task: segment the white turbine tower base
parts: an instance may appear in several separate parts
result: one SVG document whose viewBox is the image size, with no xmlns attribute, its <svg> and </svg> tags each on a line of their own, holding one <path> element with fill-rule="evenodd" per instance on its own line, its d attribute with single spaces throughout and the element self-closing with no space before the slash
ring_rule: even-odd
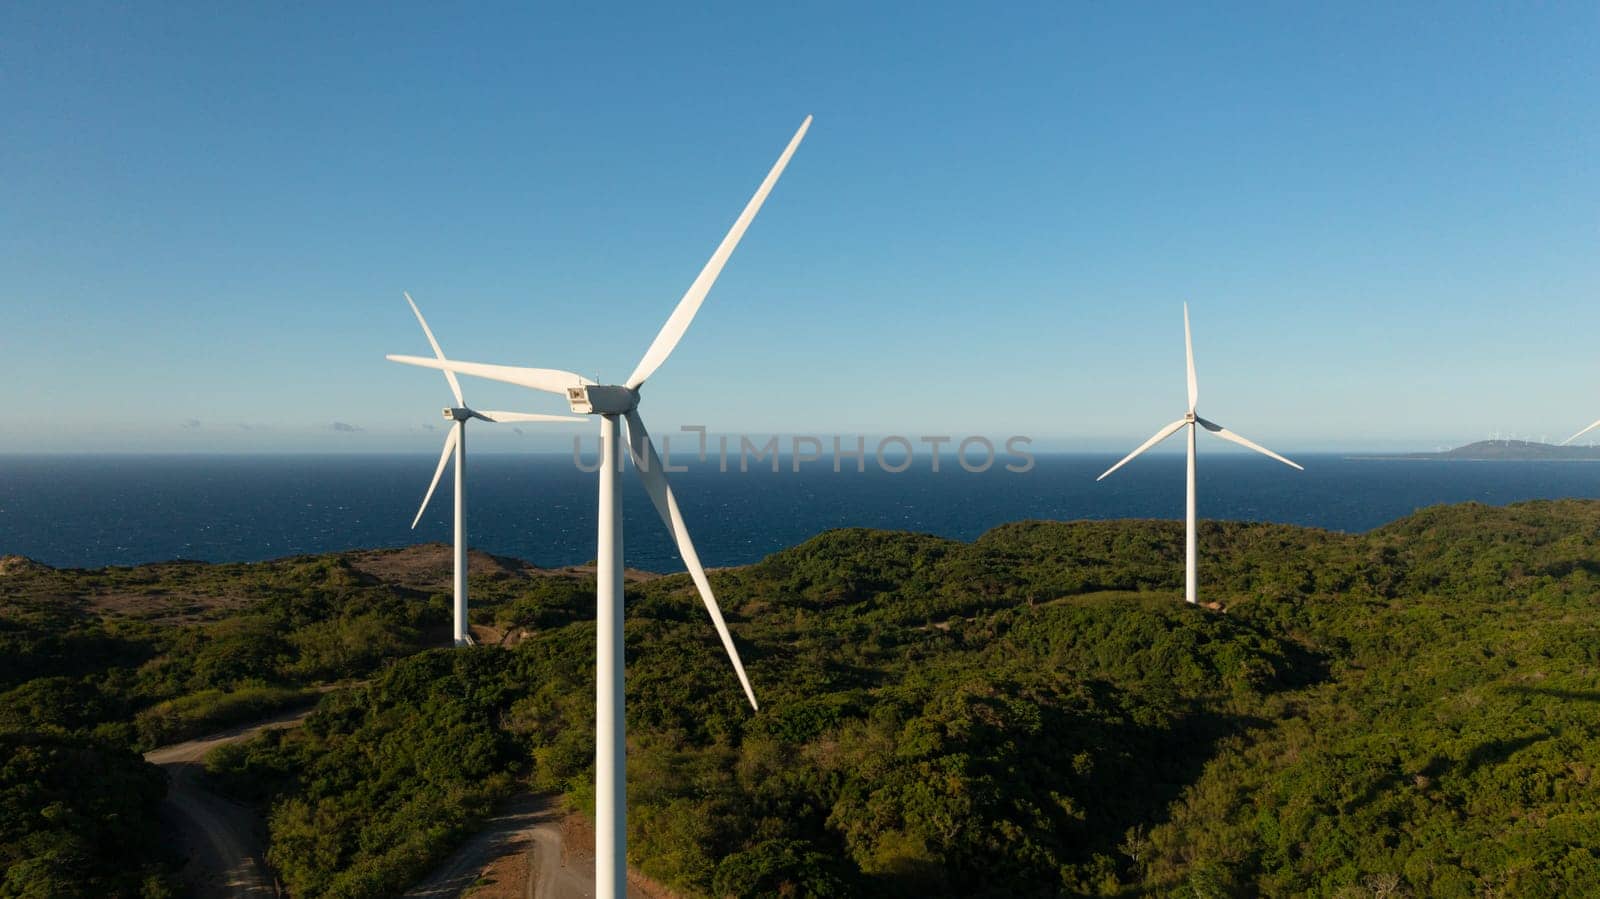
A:
<svg viewBox="0 0 1600 899">
<path fill-rule="evenodd" d="M 453 616 L 452 639 L 456 646 L 470 645 L 472 641 L 467 612 L 468 592 L 467 581 L 468 573 L 465 484 L 466 454 L 466 423 L 474 418 L 486 421 L 521 422 L 582 421 L 570 416 L 495 411 L 479 412 L 466 406 L 460 386 L 454 372 L 444 368 L 444 375 L 457 405 L 443 409 L 443 417 L 451 423 L 436 470 L 412 524 L 413 529 L 417 526 L 439 483 L 446 465 L 454 458 L 453 596 Z M 406 292 L 405 297 L 423 330 L 438 362 L 448 362 L 419 308 Z"/>
<path fill-rule="evenodd" d="M 602 385 L 571 372 L 404 356 L 388 356 L 393 361 L 490 379 L 564 395 L 574 413 L 600 416 L 602 449 L 598 491 L 596 714 L 596 896 L 600 899 L 622 899 L 626 891 L 626 819 L 623 604 L 623 525 L 618 474 L 622 418 L 626 423 L 629 454 L 651 500 L 673 538 L 751 706 L 759 709 L 754 693 L 638 408 L 641 386 L 674 351 L 729 258 L 805 136 L 812 119 L 808 116 L 675 308 L 626 382 L 619 385 Z"/>
<path fill-rule="evenodd" d="M 596 590 L 597 601 L 596 718 L 596 878 L 596 897 L 623 897 L 626 892 L 626 763 L 625 664 L 623 589 L 623 519 L 618 471 L 619 426 L 616 415 L 601 416 L 601 465 L 599 473 Z"/>
<path fill-rule="evenodd" d="M 1097 481 L 1102 480 L 1137 456 L 1181 430 L 1186 429 L 1187 456 L 1185 558 L 1185 601 L 1191 604 L 1197 604 L 1197 450 L 1196 430 L 1201 427 L 1223 438 L 1300 470 L 1304 467 L 1196 414 L 1198 387 L 1187 304 L 1183 306 L 1184 318 L 1188 409 L 1184 417 L 1166 426 L 1098 477 Z"/>
</svg>

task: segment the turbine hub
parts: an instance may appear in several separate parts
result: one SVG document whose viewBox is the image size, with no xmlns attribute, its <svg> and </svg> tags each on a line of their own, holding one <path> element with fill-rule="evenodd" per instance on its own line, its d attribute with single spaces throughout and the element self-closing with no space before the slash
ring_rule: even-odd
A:
<svg viewBox="0 0 1600 899">
<path fill-rule="evenodd" d="M 1197 412 L 1190 410 L 1192 411 L 1187 412 L 1184 418 L 1184 421 L 1191 424 L 1195 422 L 1197 418 Z"/>
<path fill-rule="evenodd" d="M 619 385 L 590 385 L 567 387 L 567 395 L 571 411 L 578 414 L 623 415 L 634 410 L 638 404 L 638 394 L 635 390 Z"/>
</svg>

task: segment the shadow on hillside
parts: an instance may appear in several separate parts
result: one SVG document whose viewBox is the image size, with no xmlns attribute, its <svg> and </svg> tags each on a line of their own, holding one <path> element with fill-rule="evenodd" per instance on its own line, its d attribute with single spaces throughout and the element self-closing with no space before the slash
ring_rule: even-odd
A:
<svg viewBox="0 0 1600 899">
<path fill-rule="evenodd" d="M 1524 695 L 1540 696 L 1580 702 L 1600 703 L 1600 690 L 1577 690 L 1519 685 L 1504 687 L 1506 692 Z"/>
<path fill-rule="evenodd" d="M 1123 847 L 1131 828 L 1153 829 L 1169 819 L 1171 806 L 1196 782 L 1224 739 L 1270 723 L 1261 718 L 1214 713 L 1198 707 L 1161 711 L 1106 681 L 1079 682 L 1085 692 L 1030 704 L 1038 718 L 1019 713 L 1014 694 L 970 694 L 958 709 L 946 709 L 919 731 L 932 740 L 908 765 L 941 774 L 930 783 L 889 776 L 864 788 L 878 814 L 888 815 L 908 836 L 895 838 L 912 845 L 926 839 L 938 851 L 897 853 L 881 871 L 866 878 L 868 895 L 891 897 L 1014 897 L 1059 895 L 1071 878 L 1094 877 L 1107 858 L 1126 865 Z M 929 808 L 960 811 L 933 831 L 905 825 Z M 996 839 L 1009 843 L 1004 864 L 995 865 Z M 960 801 L 940 807 L 938 797 L 949 794 Z"/>
<path fill-rule="evenodd" d="M 1173 805 L 1186 789 L 1198 781 L 1206 765 L 1216 757 L 1219 742 L 1271 723 L 1255 716 L 1223 714 L 1194 705 L 1161 725 L 1128 720 L 1109 726 L 1102 735 L 1116 755 L 1115 764 L 1098 767 L 1084 785 L 1087 789 L 1079 796 L 1088 811 L 1073 847 L 1074 861 L 1089 862 L 1096 853 L 1125 861 L 1121 847 L 1130 828 L 1141 826 L 1147 831 L 1167 822 Z M 1124 699 L 1109 685 L 1095 684 L 1096 706 L 1114 706 Z M 1070 722 L 1060 721 L 1059 726 L 1072 726 Z"/>
<path fill-rule="evenodd" d="M 1279 663 L 1276 680 L 1276 690 L 1266 690 L 1270 692 L 1302 689 L 1327 682 L 1332 676 L 1331 656 L 1291 639 L 1282 639 L 1280 643 L 1280 653 L 1277 659 Z M 1268 637 L 1265 632 L 1258 628 L 1256 632 Z"/>
<path fill-rule="evenodd" d="M 1552 737 L 1553 731 L 1543 730 L 1518 737 L 1483 742 L 1471 749 L 1464 758 L 1456 759 L 1444 755 L 1436 756 L 1419 772 L 1408 774 L 1402 771 L 1394 771 L 1375 781 L 1345 809 L 1348 813 L 1377 801 L 1381 796 L 1398 788 L 1407 780 L 1417 782 L 1419 786 L 1448 774 L 1464 778 L 1483 767 L 1501 764 L 1517 752 Z"/>
<path fill-rule="evenodd" d="M 1534 568 L 1534 574 L 1560 579 L 1580 570 L 1592 576 L 1600 576 L 1600 561 L 1585 559 L 1565 559 Z"/>
<path fill-rule="evenodd" d="M 1472 749 L 1459 767 L 1458 774 L 1467 775 L 1482 767 L 1503 763 L 1518 751 L 1543 741 L 1553 736 L 1554 732 L 1550 730 L 1544 730 L 1519 737 L 1485 742 Z"/>
</svg>

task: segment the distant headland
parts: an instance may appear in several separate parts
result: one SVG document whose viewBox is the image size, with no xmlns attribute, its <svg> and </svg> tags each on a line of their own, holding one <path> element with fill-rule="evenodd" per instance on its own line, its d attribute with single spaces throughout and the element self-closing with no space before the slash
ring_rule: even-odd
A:
<svg viewBox="0 0 1600 899">
<path fill-rule="evenodd" d="M 1485 440 L 1444 451 L 1427 453 L 1383 454 L 1371 454 L 1351 455 L 1346 458 L 1356 460 L 1460 461 L 1539 461 L 1562 462 L 1600 462 L 1600 446 L 1568 446 L 1521 440 Z"/>
</svg>

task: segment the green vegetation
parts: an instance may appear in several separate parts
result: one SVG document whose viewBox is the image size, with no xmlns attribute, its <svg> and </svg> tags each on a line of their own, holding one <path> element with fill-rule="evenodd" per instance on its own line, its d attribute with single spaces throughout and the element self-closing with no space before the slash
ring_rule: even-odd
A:
<svg viewBox="0 0 1600 899">
<path fill-rule="evenodd" d="M 295 705 L 307 703 L 317 695 L 315 691 L 267 686 L 241 686 L 233 690 L 208 689 L 159 702 L 139 712 L 134 719 L 134 730 L 141 745 L 155 746 L 179 742 L 196 737 L 225 726 L 261 719 L 278 710 Z"/>
<path fill-rule="evenodd" d="M 90 571 L 59 571 L 7 559 L 5 604 L 0 607 L 0 729 L 43 729 L 95 735 L 143 751 L 307 700 L 306 686 L 364 676 L 387 661 L 416 652 L 429 640 L 438 642 L 446 621 L 446 598 L 385 583 L 341 557 L 310 557 L 247 565 L 207 565 L 181 562 Z"/>
<path fill-rule="evenodd" d="M 0 561 L 0 777 L 0 858 L 5 868 L 0 897 L 159 896 L 172 889 L 178 860 L 160 843 L 154 823 L 166 783 L 159 769 L 142 761 L 138 753 L 312 701 L 312 685 L 335 679 L 363 677 L 389 660 L 418 651 L 446 622 L 444 598 L 383 583 L 342 558 L 304 558 L 254 565 L 178 563 L 91 571 L 57 571 L 12 557 Z"/>
<path fill-rule="evenodd" d="M 454 846 L 513 786 L 509 771 L 519 768 L 514 740 L 496 724 L 496 713 L 507 706 L 504 663 L 512 655 L 492 650 L 465 652 L 438 650 L 419 655 L 380 674 L 366 689 L 329 696 L 298 732 L 275 731 L 251 742 L 220 747 L 208 758 L 207 767 L 228 791 L 245 798 L 284 795 L 272 808 L 269 820 L 273 840 L 268 859 L 296 896 L 395 896 L 426 873 L 431 862 Z"/>
<path fill-rule="evenodd" d="M 1579 896 L 1600 894 L 1600 503 L 1568 501 L 1430 509 L 1363 536 L 1272 525 L 1203 524 L 1202 593 L 1218 610 L 1181 603 L 1181 524 L 1143 521 L 1008 524 L 969 544 L 913 534 L 836 530 L 751 566 L 712 574 L 763 707 L 750 711 L 685 575 L 628 585 L 630 863 L 686 895 L 729 896 Z M 365 683 L 326 695 L 303 727 L 222 748 L 207 761 L 219 784 L 267 811 L 277 872 L 294 896 L 393 896 L 461 840 L 499 800 L 525 789 L 563 793 L 577 810 L 592 807 L 592 581 L 492 568 L 474 576 L 475 619 L 522 638 L 510 648 L 412 651 L 443 603 L 429 591 L 391 584 L 338 557 L 292 563 L 322 572 L 196 626 L 195 651 L 178 663 L 121 622 L 49 639 L 95 641 L 128 675 L 73 668 L 77 654 L 33 631 L 39 679 L 19 684 L 0 703 L 0 715 L 79 736 L 141 740 L 139 728 L 109 696 L 144 695 L 147 721 L 161 702 L 209 690 L 298 689 L 315 677 L 366 676 Z M 360 644 L 319 633 L 315 621 L 357 622 L 370 615 L 396 638 L 375 661 Z M 303 618 L 272 618 L 317 591 L 343 591 Z M 170 664 L 175 692 L 134 694 Z"/>
<path fill-rule="evenodd" d="M 128 896 L 160 897 L 172 895 L 156 828 L 150 827 L 151 813 L 166 788 L 161 773 L 128 750 L 99 740 L 56 733 L 0 732 L 0 859 L 4 868 L 0 896 L 52 899 Z"/>
</svg>

